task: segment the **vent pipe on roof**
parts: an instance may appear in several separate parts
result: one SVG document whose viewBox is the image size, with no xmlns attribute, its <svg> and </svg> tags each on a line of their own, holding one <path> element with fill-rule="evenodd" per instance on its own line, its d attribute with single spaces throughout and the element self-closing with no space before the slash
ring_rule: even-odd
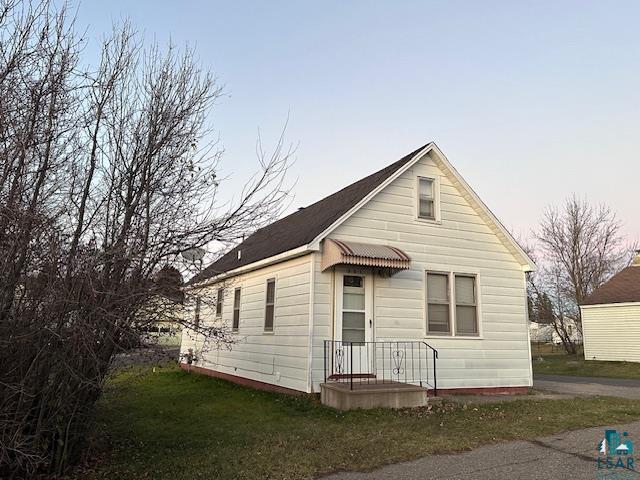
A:
<svg viewBox="0 0 640 480">
<path fill-rule="evenodd" d="M 636 250 L 636 255 L 632 263 L 632 266 L 640 266 L 640 250 Z"/>
<path fill-rule="evenodd" d="M 241 256 L 242 252 L 241 250 L 238 250 L 237 255 L 237 259 L 240 260 L 241 260 Z"/>
</svg>

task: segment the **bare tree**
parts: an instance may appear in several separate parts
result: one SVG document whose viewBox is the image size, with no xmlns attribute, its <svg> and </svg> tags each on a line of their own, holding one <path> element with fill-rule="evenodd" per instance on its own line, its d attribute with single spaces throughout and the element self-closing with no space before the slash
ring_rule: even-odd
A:
<svg viewBox="0 0 640 480">
<path fill-rule="evenodd" d="M 621 224 L 611 210 L 605 206 L 592 206 L 585 200 L 573 196 L 560 207 L 550 207 L 546 209 L 538 230 L 534 235 L 542 260 L 539 272 L 529 277 L 530 307 L 536 317 L 547 321 L 553 325 L 566 350 L 571 353 L 576 353 L 575 345 L 572 339 L 572 323 L 581 334 L 582 328 L 579 305 L 589 295 L 622 267 L 629 262 L 633 248 L 627 245 L 621 231 Z"/>
<path fill-rule="evenodd" d="M 13 0 L 0 0 L 0 478 L 26 478 L 41 470 L 59 474 L 79 458 L 91 414 L 114 356 L 148 325 L 158 321 L 180 322 L 217 346 L 232 342 L 226 326 L 195 323 L 183 314 L 183 297 L 176 294 L 180 277 L 170 270 L 181 253 L 216 242 L 229 245 L 278 216 L 288 192 L 283 183 L 291 153 L 281 137 L 272 155 L 259 151 L 259 170 L 232 204 L 218 200 L 220 149 L 210 139 L 209 113 L 222 92 L 213 75 L 200 66 L 192 49 L 145 47 L 130 24 L 119 26 L 102 42 L 101 57 L 95 69 L 80 69 L 82 45 L 66 8 L 56 8 L 54 2 L 26 3 Z"/>
</svg>

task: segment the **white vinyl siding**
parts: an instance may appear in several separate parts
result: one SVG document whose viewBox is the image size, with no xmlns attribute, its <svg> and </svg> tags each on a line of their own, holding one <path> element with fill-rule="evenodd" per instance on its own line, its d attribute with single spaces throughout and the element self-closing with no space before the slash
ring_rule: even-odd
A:
<svg viewBox="0 0 640 480">
<path fill-rule="evenodd" d="M 629 303 L 627 304 L 615 304 L 591 306 L 585 306 L 581 307 L 584 347 L 584 355 L 586 360 L 622 361 L 640 362 L 640 303 Z"/>
<path fill-rule="evenodd" d="M 432 156 L 426 156 L 397 178 L 331 233 L 329 237 L 346 241 L 387 244 L 401 249 L 411 257 L 411 269 L 388 277 L 374 276 L 374 340 L 418 340 L 427 342 L 439 351 L 438 370 L 438 386 L 442 388 L 456 388 L 528 386 L 532 384 L 530 365 L 524 272 L 521 263 L 507 247 L 483 212 Z M 427 293 L 425 272 L 443 272 L 476 275 L 476 313 L 479 333 L 473 335 L 433 335 L 427 332 Z M 332 272 L 321 272 L 317 268 L 314 333 L 332 339 L 333 314 L 331 307 L 333 300 Z M 418 177 L 439 179 L 439 222 L 428 222 L 417 218 Z M 314 338 L 314 388 L 322 379 L 322 340 Z"/>
<path fill-rule="evenodd" d="M 225 281 L 225 287 L 229 292 L 241 287 L 241 322 L 238 343 L 231 345 L 231 349 L 214 347 L 202 353 L 196 365 L 215 371 L 301 391 L 307 391 L 309 320 L 309 290 L 311 254 L 253 271 Z M 266 294 L 267 279 L 276 278 L 276 300 L 274 308 L 275 327 L 273 333 L 264 334 Z M 222 319 L 215 318 L 215 307 L 209 312 L 203 310 L 202 321 L 232 325 L 234 295 L 225 295 Z M 191 339 L 188 332 L 184 331 L 181 351 L 184 355 L 191 347 L 197 352 L 202 345 L 201 339 Z M 209 289 L 216 293 L 218 286 L 212 285 Z"/>
</svg>

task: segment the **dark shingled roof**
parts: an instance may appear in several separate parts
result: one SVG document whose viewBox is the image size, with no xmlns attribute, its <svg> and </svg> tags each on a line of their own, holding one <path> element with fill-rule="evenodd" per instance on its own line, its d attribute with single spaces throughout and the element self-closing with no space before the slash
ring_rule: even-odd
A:
<svg viewBox="0 0 640 480">
<path fill-rule="evenodd" d="M 194 284 L 228 271 L 293 249 L 308 244 L 377 187 L 413 158 L 420 151 L 430 144 L 426 144 L 385 168 L 362 179 L 319 201 L 295 212 L 269 225 L 258 230 L 241 243 L 191 279 L 186 285 Z M 241 249 L 241 260 L 237 258 L 237 251 Z"/>
<path fill-rule="evenodd" d="M 593 292 L 586 300 L 582 302 L 582 305 L 609 304 L 613 303 L 636 302 L 640 302 L 640 265 L 633 265 L 624 269 L 614 276 L 607 282 Z"/>
</svg>

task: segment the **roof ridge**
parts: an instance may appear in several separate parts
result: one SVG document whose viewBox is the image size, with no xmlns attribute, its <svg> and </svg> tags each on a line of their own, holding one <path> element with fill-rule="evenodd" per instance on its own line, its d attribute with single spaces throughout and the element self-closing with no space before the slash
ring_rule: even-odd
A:
<svg viewBox="0 0 640 480">
<path fill-rule="evenodd" d="M 255 231 L 242 242 L 233 248 L 188 281 L 186 285 L 192 285 L 217 275 L 279 254 L 306 245 L 341 217 L 381 184 L 431 143 L 431 141 L 394 162 L 336 191 L 305 207 L 299 209 Z M 241 259 L 236 254 L 237 250 L 242 250 Z"/>
</svg>

